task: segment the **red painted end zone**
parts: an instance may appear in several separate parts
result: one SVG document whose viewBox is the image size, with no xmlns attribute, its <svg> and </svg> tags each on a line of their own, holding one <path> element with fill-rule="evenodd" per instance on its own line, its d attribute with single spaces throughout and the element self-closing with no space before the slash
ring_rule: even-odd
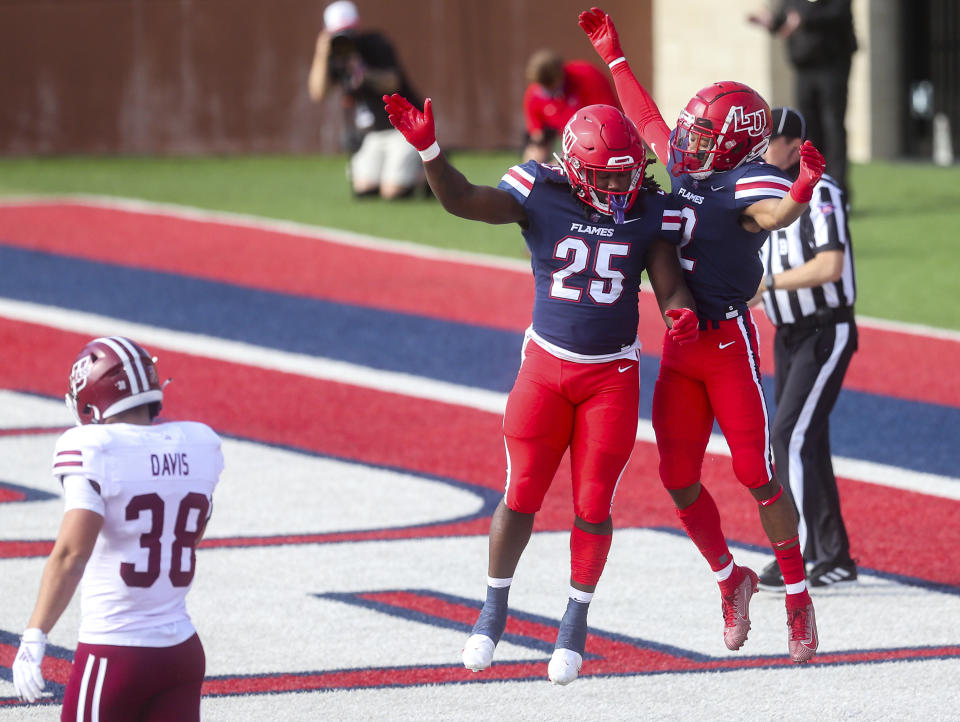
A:
<svg viewBox="0 0 960 722">
<path fill-rule="evenodd" d="M 351 246 L 287 232 L 265 230 L 236 223 L 193 220 L 160 212 L 148 213 L 71 203 L 0 205 L 0 243 L 96 261 L 176 273 L 250 287 L 517 331 L 529 325 L 533 283 L 528 273 Z M 954 370 L 960 367 L 960 341 L 861 327 L 860 345 L 847 376 L 846 388 L 913 400 L 960 407 L 960 380 Z M 663 332 L 653 295 L 642 293 L 640 337 L 646 352 L 658 356 Z M 760 315 L 762 373 L 772 374 L 772 326 Z"/>
<path fill-rule="evenodd" d="M 164 414 L 169 417 L 201 420 L 224 434 L 303 449 L 327 455 L 457 480 L 501 491 L 505 467 L 500 415 L 451 405 L 187 355 L 158 348 L 150 349 L 159 356 L 161 372 L 178 380 L 167 389 Z M 854 554 L 864 567 L 960 586 L 960 568 L 942 550 L 960 546 L 960 502 L 841 478 L 840 487 L 850 537 L 856 540 Z M 88 339 L 84 336 L 0 318 L 0 344 L 8 361 L 0 366 L 0 388 L 27 391 L 60 399 L 66 382 L 66 363 Z M 673 507 L 658 478 L 656 446 L 639 442 L 618 490 L 615 514 L 617 527 L 678 527 Z M 707 455 L 703 476 L 723 514 L 724 528 L 731 540 L 767 546 L 753 501 L 733 477 L 728 457 Z M 569 466 L 564 463 L 537 521 L 537 530 L 567 530 L 571 525 Z M 402 531 L 405 536 L 486 532 L 486 525 L 471 523 L 453 531 L 449 525 Z M 929 529 L 938 529 L 938 545 L 929 543 Z M 257 541 L 234 540 L 239 544 L 253 544 Z M 334 541 L 328 537 L 302 541 Z M 383 531 L 384 539 L 397 531 Z M 0 556 L 8 545 L 0 544 Z"/>
</svg>

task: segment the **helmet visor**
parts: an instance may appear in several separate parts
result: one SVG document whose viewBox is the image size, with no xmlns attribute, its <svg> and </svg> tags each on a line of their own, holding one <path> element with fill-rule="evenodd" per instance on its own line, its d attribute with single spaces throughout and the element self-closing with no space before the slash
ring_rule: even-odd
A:
<svg viewBox="0 0 960 722">
<path fill-rule="evenodd" d="M 713 168 L 714 157 L 719 153 L 716 132 L 711 121 L 705 118 L 695 118 L 684 110 L 677 127 L 671 145 L 674 174 L 710 172 Z"/>
</svg>

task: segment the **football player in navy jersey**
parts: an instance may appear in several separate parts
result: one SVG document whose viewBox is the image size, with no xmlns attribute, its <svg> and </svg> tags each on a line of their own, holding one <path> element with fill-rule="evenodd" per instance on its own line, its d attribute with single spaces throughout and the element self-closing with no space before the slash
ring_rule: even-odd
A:
<svg viewBox="0 0 960 722">
<path fill-rule="evenodd" d="M 773 471 L 767 411 L 760 381 L 756 327 L 747 306 L 764 272 L 758 254 L 768 232 L 786 227 L 802 215 L 824 168 L 823 157 L 809 141 L 800 148 L 800 176 L 795 180 L 760 159 L 770 140 L 770 109 L 761 96 L 741 82 L 719 82 L 702 89 L 686 104 L 672 133 L 649 94 L 636 79 L 626 62 L 612 19 L 598 7 L 580 14 L 579 23 L 611 70 L 624 111 L 638 126 L 641 136 L 670 171 L 674 198 L 680 205 L 681 242 L 679 252 L 687 283 L 696 301 L 702 331 L 696 342 L 682 348 L 675 344 L 665 344 L 654 395 L 652 418 L 661 459 L 660 475 L 675 504 L 681 524 L 714 571 L 721 590 L 725 645 L 733 651 L 743 646 L 750 628 L 749 602 L 758 585 L 755 571 L 735 564 L 724 535 L 717 506 L 700 479 L 703 459 L 715 419 L 730 446 L 734 473 L 757 500 L 760 518 L 785 580 L 789 654 L 794 662 L 805 663 L 816 653 L 818 639 L 813 606 L 805 584 L 804 563 L 798 541 L 798 518 Z"/>
<path fill-rule="evenodd" d="M 449 163 L 436 142 L 431 101 L 426 99 L 423 113 L 397 94 L 384 97 L 391 122 L 421 154 L 430 187 L 445 209 L 452 214 L 489 223 L 518 223 L 530 252 L 536 290 L 532 324 L 526 331 L 521 369 L 508 399 L 503 422 L 507 460 L 506 491 L 490 522 L 487 598 L 463 650 L 463 665 L 477 672 L 489 666 L 507 621 L 507 599 L 514 572 L 531 534 L 534 520 L 566 449 L 570 449 L 575 518 L 570 538 L 571 566 L 569 597 L 547 673 L 552 683 L 567 684 L 579 676 L 587 633 L 587 612 L 611 545 L 613 495 L 636 442 L 639 396 L 638 292 L 642 271 L 646 268 L 668 328 L 666 345 L 690 342 L 700 333 L 690 294 L 684 283 L 674 247 L 663 238 L 667 197 L 645 173 L 646 157 L 637 129 L 616 107 L 595 104 L 577 111 L 564 128 L 559 166 L 528 162 L 509 168 L 496 188 L 472 184 Z"/>
</svg>

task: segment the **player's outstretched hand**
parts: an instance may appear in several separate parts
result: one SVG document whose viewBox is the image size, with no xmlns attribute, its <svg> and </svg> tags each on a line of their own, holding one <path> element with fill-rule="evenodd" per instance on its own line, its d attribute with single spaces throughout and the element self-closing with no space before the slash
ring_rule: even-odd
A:
<svg viewBox="0 0 960 722">
<path fill-rule="evenodd" d="M 825 161 L 823 155 L 809 140 L 804 142 L 799 151 L 800 157 L 800 168 L 798 177 L 791 187 L 790 192 L 791 197 L 798 203 L 808 203 L 812 197 L 814 187 L 820 179 L 825 169 Z"/>
<path fill-rule="evenodd" d="M 22 700 L 32 703 L 38 700 L 45 685 L 41 670 L 41 665 L 45 651 L 46 637 L 40 628 L 29 628 L 23 632 L 20 646 L 12 666 L 12 672 L 13 682 L 18 695 Z"/>
<path fill-rule="evenodd" d="M 579 25 L 587 34 L 594 48 L 607 65 L 624 56 L 616 29 L 612 20 L 609 15 L 599 8 L 594 7 L 589 10 L 582 12 L 579 16 Z"/>
<path fill-rule="evenodd" d="M 683 308 L 679 309 L 671 309 L 666 311 L 666 315 L 673 320 L 672 325 L 668 332 L 668 336 L 681 345 L 696 341 L 699 335 L 699 322 L 695 312 L 688 308 Z"/>
<path fill-rule="evenodd" d="M 384 95 L 383 99 L 389 120 L 394 127 L 401 132 L 405 139 L 419 151 L 425 151 L 436 142 L 432 103 L 430 97 L 425 100 L 423 113 L 420 111 L 404 97 L 396 93 L 392 95 Z"/>
</svg>

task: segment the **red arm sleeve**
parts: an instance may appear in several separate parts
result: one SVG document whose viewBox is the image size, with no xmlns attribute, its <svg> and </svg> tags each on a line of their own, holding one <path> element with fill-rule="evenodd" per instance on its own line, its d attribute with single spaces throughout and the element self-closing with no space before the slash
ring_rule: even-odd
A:
<svg viewBox="0 0 960 722">
<path fill-rule="evenodd" d="M 669 141 L 670 131 L 653 99 L 635 77 L 626 60 L 616 64 L 612 70 L 613 77 L 619 98 L 625 113 L 636 125 L 644 142 L 649 146 L 660 161 L 666 165 L 669 157 Z"/>
</svg>

